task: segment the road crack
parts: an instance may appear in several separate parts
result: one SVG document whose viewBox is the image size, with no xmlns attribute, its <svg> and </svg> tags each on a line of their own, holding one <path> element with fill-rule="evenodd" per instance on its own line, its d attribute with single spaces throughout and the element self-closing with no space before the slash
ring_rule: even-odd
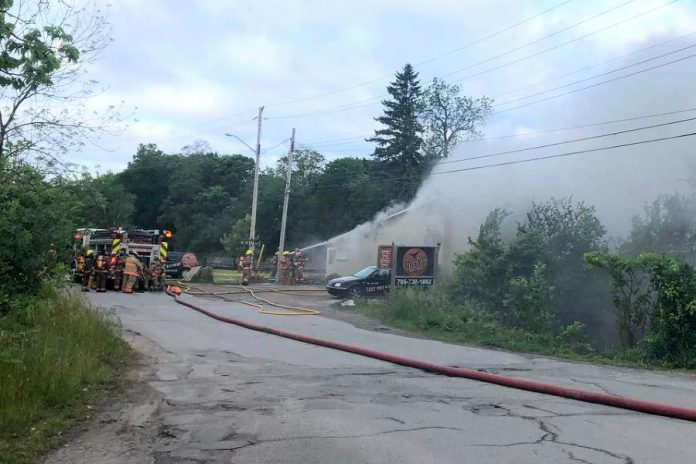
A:
<svg viewBox="0 0 696 464">
<path fill-rule="evenodd" d="M 545 419 L 566 416 L 561 414 L 555 414 L 550 417 L 541 417 L 527 416 L 515 413 L 510 409 L 500 404 L 490 403 L 491 404 L 477 405 L 473 406 L 468 410 L 477 415 L 485 415 L 491 417 L 511 417 L 533 422 L 542 433 L 540 437 L 536 440 L 499 444 L 478 444 L 472 446 L 481 447 L 499 447 L 503 448 L 527 445 L 542 445 L 547 443 L 588 450 L 607 455 L 613 458 L 621 461 L 625 464 L 633 464 L 634 460 L 630 456 L 610 451 L 605 449 L 569 442 L 559 441 L 559 433 L 553 430 L 555 426 L 547 423 Z M 485 411 L 497 410 L 496 414 L 486 414 Z M 533 408 L 541 411 L 552 413 L 551 411 L 545 410 L 538 408 Z M 580 462 L 588 462 L 578 459 L 574 459 Z M 502 411 L 505 414 L 497 414 Z M 564 450 L 567 454 L 570 451 Z"/>
<path fill-rule="evenodd" d="M 576 383 L 593 386 L 601 391 L 606 394 L 614 396 L 618 396 L 616 394 L 612 393 L 606 389 L 606 388 L 599 384 L 594 382 L 584 381 L 571 378 L 570 380 Z"/>
<path fill-rule="evenodd" d="M 443 426 L 425 426 L 421 427 L 404 429 L 395 429 L 379 432 L 367 434 L 345 435 L 314 435 L 290 437 L 251 441 L 245 444 L 227 449 L 234 451 L 250 447 L 273 443 L 301 440 L 339 439 L 348 439 L 371 438 L 384 435 L 399 433 L 406 433 L 423 431 L 428 430 L 446 430 L 464 432 L 462 428 Z"/>
<path fill-rule="evenodd" d="M 569 459 L 573 461 L 582 463 L 587 464 L 593 464 L 592 462 L 576 457 L 571 451 L 567 451 L 566 449 L 566 453 Z"/>
</svg>

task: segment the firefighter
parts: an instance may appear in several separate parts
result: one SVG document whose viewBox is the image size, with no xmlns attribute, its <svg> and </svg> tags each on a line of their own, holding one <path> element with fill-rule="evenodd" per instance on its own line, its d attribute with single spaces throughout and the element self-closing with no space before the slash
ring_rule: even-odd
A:
<svg viewBox="0 0 696 464">
<path fill-rule="evenodd" d="M 297 266 L 296 257 L 296 253 L 297 252 L 293 251 L 289 253 L 289 285 L 295 285 L 296 283 L 296 276 Z"/>
<path fill-rule="evenodd" d="M 82 280 L 82 292 L 89 292 L 91 284 L 94 268 L 93 249 L 87 249 L 85 253 L 84 262 L 82 266 L 81 278 Z"/>
<path fill-rule="evenodd" d="M 295 272 L 296 282 L 304 282 L 304 270 L 305 260 L 300 250 L 296 247 L 294 254 Z"/>
<path fill-rule="evenodd" d="M 75 276 L 79 277 L 79 281 L 76 277 L 75 282 L 79 282 L 82 283 L 82 275 L 84 270 L 85 258 L 84 254 L 80 251 L 75 258 L 74 262 L 74 266 Z"/>
<path fill-rule="evenodd" d="M 290 268 L 290 257 L 288 251 L 284 251 L 281 256 L 279 263 L 280 281 L 282 285 L 288 285 L 288 280 Z"/>
<path fill-rule="evenodd" d="M 153 286 L 154 290 L 159 291 L 164 290 L 166 283 L 166 271 L 164 263 L 160 263 L 160 264 L 156 266 L 153 270 Z"/>
<path fill-rule="evenodd" d="M 136 287 L 136 291 L 151 291 L 152 275 L 152 270 L 141 260 L 140 262 L 141 266 L 140 266 L 138 278 Z"/>
<path fill-rule="evenodd" d="M 97 292 L 106 292 L 106 282 L 108 275 L 108 265 L 105 256 L 100 254 L 98 255 L 94 266 L 95 286 Z"/>
<path fill-rule="evenodd" d="M 114 290 L 119 291 L 123 280 L 123 273 L 126 256 L 125 250 L 122 250 L 117 254 L 112 255 L 111 260 L 111 268 L 112 276 L 114 284 Z"/>
<path fill-rule="evenodd" d="M 124 272 L 123 270 L 124 279 L 122 289 L 123 293 L 133 293 L 133 287 L 138 277 L 142 264 L 137 258 L 134 253 L 131 252 L 124 262 Z"/>
<path fill-rule="evenodd" d="M 248 285 L 251 274 L 252 258 L 252 249 L 247 249 L 242 260 L 242 285 Z"/>
<path fill-rule="evenodd" d="M 273 256 L 271 260 L 272 267 L 271 269 L 270 278 L 274 280 L 277 274 L 279 262 L 279 257 L 280 253 L 278 250 Z"/>
</svg>

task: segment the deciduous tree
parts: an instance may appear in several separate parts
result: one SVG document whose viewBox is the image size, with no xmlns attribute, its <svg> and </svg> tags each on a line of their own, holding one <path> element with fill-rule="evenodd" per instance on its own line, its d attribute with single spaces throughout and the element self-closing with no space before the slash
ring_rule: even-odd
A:
<svg viewBox="0 0 696 464">
<path fill-rule="evenodd" d="M 434 159 L 447 158 L 457 144 L 463 139 L 476 137 L 480 135 L 480 128 L 485 122 L 492 110 L 492 100 L 486 97 L 474 98 L 463 95 L 461 87 L 456 84 L 449 84 L 435 77 L 431 85 L 427 87 L 422 96 L 420 117 L 425 130 L 424 150 L 428 156 Z"/>
</svg>

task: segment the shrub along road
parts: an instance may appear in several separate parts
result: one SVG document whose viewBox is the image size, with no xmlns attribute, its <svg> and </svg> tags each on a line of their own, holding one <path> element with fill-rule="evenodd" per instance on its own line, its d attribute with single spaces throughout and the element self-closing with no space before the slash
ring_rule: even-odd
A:
<svg viewBox="0 0 696 464">
<path fill-rule="evenodd" d="M 696 424 L 552 397 L 467 380 L 443 377 L 223 324 L 181 306 L 165 295 L 109 293 L 89 296 L 93 302 L 117 313 L 137 348 L 152 360 L 151 368 L 121 402 L 113 404 L 76 440 L 47 458 L 44 463 L 142 462 L 171 463 L 196 462 L 286 462 L 290 463 L 437 462 L 507 462 L 514 463 L 563 462 L 621 463 L 642 462 L 692 463 L 696 458 Z M 347 323 L 320 316 L 294 317 L 266 316 L 240 304 L 195 297 L 196 302 L 225 315 L 311 335 L 436 362 L 469 367 L 587 389 L 692 407 L 696 406 L 695 376 L 581 364 L 455 345 L 359 329 Z"/>
</svg>

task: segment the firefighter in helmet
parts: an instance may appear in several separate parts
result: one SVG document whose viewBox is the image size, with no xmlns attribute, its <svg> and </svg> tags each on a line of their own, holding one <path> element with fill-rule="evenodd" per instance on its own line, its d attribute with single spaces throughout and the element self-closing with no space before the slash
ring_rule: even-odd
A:
<svg viewBox="0 0 696 464">
<path fill-rule="evenodd" d="M 108 275 L 108 264 L 106 259 L 104 255 L 101 254 L 97 256 L 94 268 L 95 284 L 97 292 L 106 292 L 106 283 Z"/>
<path fill-rule="evenodd" d="M 127 256 L 125 250 L 121 249 L 119 253 L 112 255 L 111 260 L 111 268 L 112 276 L 114 284 L 114 290 L 118 291 L 121 290 L 121 286 L 123 281 L 123 274 L 125 262 Z"/>
<path fill-rule="evenodd" d="M 283 251 L 283 252 L 280 258 L 279 265 L 280 281 L 282 285 L 288 285 L 288 281 L 290 268 L 290 257 L 288 251 Z"/>
<path fill-rule="evenodd" d="M 84 254 L 81 250 L 76 256 L 74 260 L 74 272 L 76 277 L 74 282 L 82 282 L 82 277 L 84 269 L 85 258 Z"/>
<path fill-rule="evenodd" d="M 85 253 L 83 266 L 82 267 L 82 291 L 89 292 L 90 287 L 92 282 L 94 270 L 94 253 L 92 249 L 87 249 Z"/>
<path fill-rule="evenodd" d="M 247 249 L 242 260 L 242 285 L 248 285 L 251 275 L 251 270 L 253 255 L 252 249 Z"/>
<path fill-rule="evenodd" d="M 304 270 L 305 260 L 299 248 L 296 248 L 294 254 L 294 262 L 296 282 L 304 282 Z"/>
<path fill-rule="evenodd" d="M 131 252 L 125 261 L 123 275 L 124 273 L 124 279 L 122 289 L 123 293 L 133 293 L 133 288 L 138 278 L 139 272 L 142 267 L 141 263 L 136 256 L 135 253 Z"/>
<path fill-rule="evenodd" d="M 271 259 L 271 270 L 270 277 L 271 279 L 275 279 L 278 271 L 279 259 L 280 252 L 278 250 L 273 256 Z"/>
<path fill-rule="evenodd" d="M 289 276 L 288 280 L 289 285 L 295 285 L 296 281 L 296 267 L 295 252 L 291 251 L 288 256 L 289 270 Z"/>
</svg>

